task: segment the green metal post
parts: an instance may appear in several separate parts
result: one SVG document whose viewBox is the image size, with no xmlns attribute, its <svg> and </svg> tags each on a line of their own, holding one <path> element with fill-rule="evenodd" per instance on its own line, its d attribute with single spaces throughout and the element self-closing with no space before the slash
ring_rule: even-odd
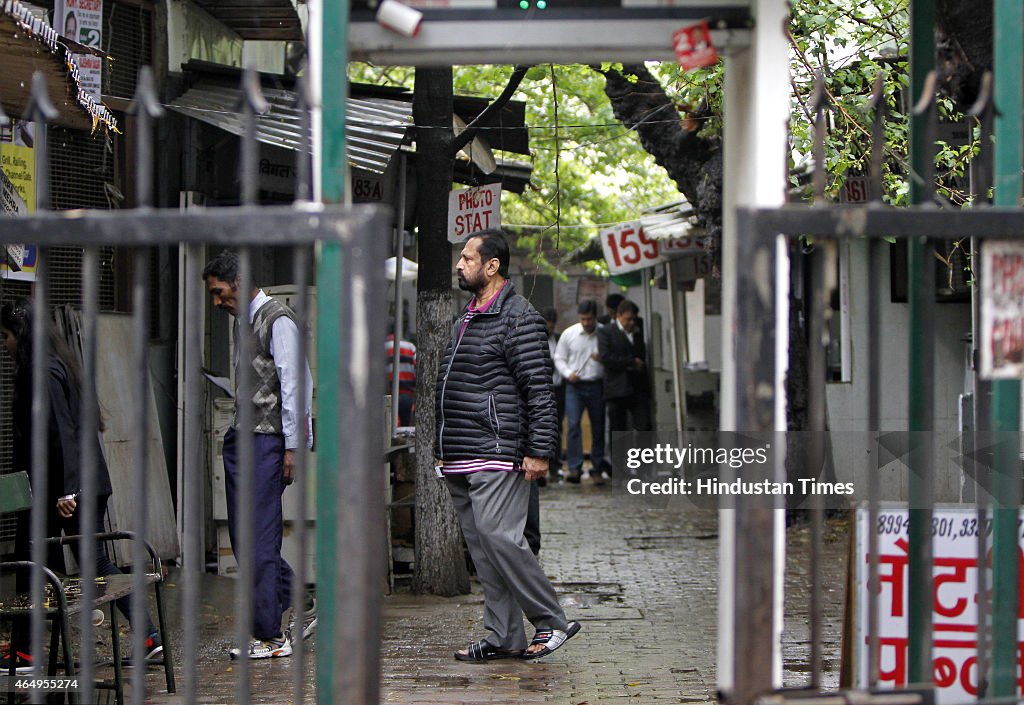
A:
<svg viewBox="0 0 1024 705">
<path fill-rule="evenodd" d="M 317 331 L 318 378 L 317 383 L 319 432 L 317 441 L 316 556 L 319 613 L 317 642 L 322 648 L 316 660 L 316 684 L 317 702 L 325 705 L 345 701 L 338 691 L 332 649 L 338 649 L 338 606 L 334 588 L 337 582 L 338 527 L 339 466 L 341 430 L 338 426 L 341 415 L 339 393 L 342 388 L 340 314 L 342 279 L 341 246 L 335 242 L 321 245 L 317 265 L 318 312 Z M 322 60 L 319 73 L 322 123 L 319 148 L 321 157 L 321 199 L 326 204 L 343 203 L 347 184 L 345 150 L 345 107 L 347 95 L 347 54 L 348 2 L 323 2 L 320 44 Z"/>
<path fill-rule="evenodd" d="M 991 477 L 993 498 L 992 591 L 992 667 L 990 697 L 1014 696 L 1017 691 L 1018 557 L 1017 524 L 1020 479 L 1019 475 L 1018 444 L 1015 437 L 1019 422 L 1020 382 L 1013 380 L 993 383 L 992 422 L 993 437 L 997 440 Z"/>
<path fill-rule="evenodd" d="M 1017 641 L 1018 609 L 1018 554 L 1017 521 L 1020 497 L 1020 485 L 1017 431 L 1019 427 L 1020 381 L 1010 380 L 993 382 L 992 429 L 998 442 L 991 475 L 994 528 L 993 536 L 992 669 L 990 697 L 1014 696 L 1017 692 L 1018 647 Z M 1022 183 L 1021 169 L 1024 158 L 1022 147 L 1022 91 L 1024 80 L 1024 5 L 1018 0 L 996 0 L 994 7 L 994 95 L 997 112 L 995 120 L 994 203 L 998 206 L 1019 207 Z"/>
<path fill-rule="evenodd" d="M 932 612 L 931 588 L 932 494 L 929 432 L 933 431 L 933 351 L 932 300 L 934 293 L 933 276 L 927 276 L 935 270 L 925 244 L 915 239 L 908 242 L 910 339 L 909 348 L 909 429 L 913 440 L 910 459 L 909 562 L 908 678 L 912 683 L 930 683 L 932 679 L 931 646 Z M 934 39 L 935 13 L 934 0 L 912 0 L 910 4 L 911 45 L 910 78 L 912 100 L 918 100 L 924 91 L 926 74 L 933 68 L 935 47 Z M 933 158 L 934 146 L 926 143 L 925 114 L 910 118 L 910 154 L 912 173 L 917 174 L 930 173 L 926 161 Z M 928 185 L 911 179 L 911 203 L 922 203 L 930 191 Z"/>
</svg>

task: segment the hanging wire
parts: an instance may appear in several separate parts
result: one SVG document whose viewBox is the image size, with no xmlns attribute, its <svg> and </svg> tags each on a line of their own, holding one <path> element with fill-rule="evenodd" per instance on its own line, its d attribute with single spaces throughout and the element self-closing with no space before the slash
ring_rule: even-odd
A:
<svg viewBox="0 0 1024 705">
<path fill-rule="evenodd" d="M 556 210 L 556 230 L 555 247 L 558 248 L 560 244 L 561 202 L 560 175 L 560 144 L 558 123 L 559 119 L 558 109 L 559 105 L 557 90 L 557 78 L 554 65 L 549 65 L 551 74 L 554 109 L 555 134 L 554 138 L 555 148 L 555 188 Z"/>
</svg>

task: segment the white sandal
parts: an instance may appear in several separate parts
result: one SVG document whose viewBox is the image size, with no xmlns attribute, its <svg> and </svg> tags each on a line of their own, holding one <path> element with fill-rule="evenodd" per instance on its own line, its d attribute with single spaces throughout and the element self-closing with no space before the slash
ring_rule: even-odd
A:
<svg viewBox="0 0 1024 705">
<path fill-rule="evenodd" d="M 566 642 L 580 631 L 581 625 L 575 621 L 570 621 L 567 626 L 565 631 L 554 629 L 538 630 L 531 642 L 530 646 L 542 644 L 543 648 L 534 652 L 527 650 L 523 656 L 524 659 L 530 660 L 549 655 L 559 648 Z"/>
</svg>

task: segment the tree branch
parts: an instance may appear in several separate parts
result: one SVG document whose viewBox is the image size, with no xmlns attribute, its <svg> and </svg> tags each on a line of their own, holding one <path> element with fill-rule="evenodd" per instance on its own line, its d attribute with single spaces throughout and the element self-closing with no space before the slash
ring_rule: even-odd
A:
<svg viewBox="0 0 1024 705">
<path fill-rule="evenodd" d="M 453 158 L 475 137 L 484 121 L 507 105 L 524 78 L 530 66 L 517 66 L 513 71 L 505 88 L 501 94 L 473 119 L 459 135 L 455 136 L 451 146 L 451 154 Z"/>
</svg>

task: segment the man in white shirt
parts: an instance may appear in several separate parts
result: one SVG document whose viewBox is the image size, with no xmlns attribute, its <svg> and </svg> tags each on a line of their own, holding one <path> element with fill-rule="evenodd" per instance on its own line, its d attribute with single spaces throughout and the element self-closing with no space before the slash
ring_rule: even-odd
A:
<svg viewBox="0 0 1024 705">
<path fill-rule="evenodd" d="M 303 444 L 311 448 L 312 441 L 310 413 L 313 383 L 307 362 L 299 356 L 299 332 L 293 311 L 258 288 L 245 292 L 240 290 L 238 256 L 225 250 L 208 263 L 202 274 L 213 304 L 235 317 L 236 334 L 239 314 L 247 314 L 253 337 L 252 358 L 239 360 L 239 346 L 235 347 L 234 366 L 250 365 L 253 390 L 249 400 L 236 400 L 236 419 L 225 436 L 223 445 L 229 533 L 234 553 L 238 556 L 239 548 L 237 541 L 239 478 L 237 433 L 237 404 L 249 402 L 253 411 L 253 504 L 252 508 L 254 545 L 248 548 L 253 553 L 253 636 L 246 650 L 235 648 L 230 651 L 232 658 L 263 659 L 285 657 L 292 654 L 293 623 L 281 630 L 282 615 L 290 608 L 293 572 L 281 554 L 283 535 L 282 493 L 294 480 L 296 450 Z M 300 638 L 307 638 L 316 628 L 315 603 L 308 596 Z M 300 400 L 298 392 L 300 375 L 305 376 L 304 399 Z"/>
<path fill-rule="evenodd" d="M 591 426 L 591 474 L 596 483 L 601 483 L 600 464 L 604 456 L 604 426 L 605 416 L 602 379 L 604 375 L 603 366 L 599 360 L 597 331 L 597 306 L 594 300 L 584 300 L 578 305 L 579 322 L 566 329 L 562 334 L 556 347 L 554 362 L 566 385 L 565 413 L 568 420 L 568 432 L 566 442 L 568 469 L 567 482 L 580 483 L 583 470 L 583 457 L 581 424 L 583 411 L 587 411 Z"/>
</svg>

